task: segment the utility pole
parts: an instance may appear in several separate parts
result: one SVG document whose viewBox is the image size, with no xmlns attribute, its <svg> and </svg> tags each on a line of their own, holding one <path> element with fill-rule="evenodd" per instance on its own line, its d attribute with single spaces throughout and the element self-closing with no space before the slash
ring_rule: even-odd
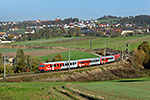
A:
<svg viewBox="0 0 150 100">
<path fill-rule="evenodd" d="M 122 47 L 122 63 L 123 61 L 123 45 Z"/>
<path fill-rule="evenodd" d="M 21 46 L 22 44 L 22 37 L 21 39 Z"/>
<path fill-rule="evenodd" d="M 118 54 L 118 40 L 116 44 L 116 50 Z"/>
<path fill-rule="evenodd" d="M 105 40 L 105 44 L 104 53 L 104 57 L 106 56 L 106 42 Z M 104 68 L 105 66 L 105 60 L 107 59 L 104 58 Z"/>
<path fill-rule="evenodd" d="M 69 66 L 68 71 L 70 71 L 70 49 L 69 52 Z"/>
<path fill-rule="evenodd" d="M 92 49 L 92 40 L 91 38 L 90 45 L 90 49 Z"/>
<path fill-rule="evenodd" d="M 41 40 L 41 44 L 40 44 L 42 47 L 42 38 Z"/>
<path fill-rule="evenodd" d="M 70 39 L 69 41 L 69 49 L 70 47 Z"/>
<path fill-rule="evenodd" d="M 5 53 L 4 55 L 4 80 L 6 77 L 6 71 L 5 60 Z"/>
<path fill-rule="evenodd" d="M 33 46 L 32 39 L 31 37 L 31 48 Z"/>
<path fill-rule="evenodd" d="M 108 35 L 108 44 L 110 44 L 109 39 L 110 39 L 110 35 Z"/>
<path fill-rule="evenodd" d="M 76 38 L 75 40 L 75 49 L 76 47 Z"/>
</svg>

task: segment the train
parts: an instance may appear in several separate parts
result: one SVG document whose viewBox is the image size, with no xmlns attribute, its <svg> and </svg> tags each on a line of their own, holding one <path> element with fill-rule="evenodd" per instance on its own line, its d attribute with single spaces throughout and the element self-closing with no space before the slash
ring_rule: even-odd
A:
<svg viewBox="0 0 150 100">
<path fill-rule="evenodd" d="M 40 72 L 44 72 L 56 70 L 59 70 L 71 68 L 79 68 L 87 66 L 90 66 L 104 64 L 104 63 L 106 64 L 112 62 L 114 62 L 121 59 L 121 55 L 119 54 L 116 54 L 108 56 L 93 58 L 81 59 L 77 60 L 63 61 L 54 62 L 40 63 L 39 66 L 39 70 Z M 70 63 L 70 68 L 69 65 L 69 61 Z"/>
</svg>

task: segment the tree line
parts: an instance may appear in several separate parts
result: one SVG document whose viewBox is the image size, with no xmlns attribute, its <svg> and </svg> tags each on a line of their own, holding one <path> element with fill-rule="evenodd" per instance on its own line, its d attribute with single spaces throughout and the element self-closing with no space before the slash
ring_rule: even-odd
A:
<svg viewBox="0 0 150 100">
<path fill-rule="evenodd" d="M 14 65 L 10 66 L 6 64 L 6 73 L 15 73 L 30 72 L 36 72 L 40 71 L 38 69 L 40 63 L 42 63 L 42 60 L 39 58 L 34 57 L 29 55 L 25 55 L 24 51 L 22 49 L 18 49 L 16 53 L 16 56 L 14 57 L 13 64 Z M 51 57 L 44 62 L 49 62 L 62 61 L 64 60 L 62 56 L 60 55 L 62 54 L 59 54 L 57 55 L 52 58 Z M 0 55 L 0 74 L 3 73 L 4 73 L 4 58 L 1 52 Z"/>
</svg>

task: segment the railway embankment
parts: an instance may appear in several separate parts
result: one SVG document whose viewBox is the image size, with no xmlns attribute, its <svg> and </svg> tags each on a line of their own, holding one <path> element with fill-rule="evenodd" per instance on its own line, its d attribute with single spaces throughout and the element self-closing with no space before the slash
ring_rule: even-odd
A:
<svg viewBox="0 0 150 100">
<path fill-rule="evenodd" d="M 132 66 L 131 63 L 124 61 L 125 62 L 119 61 L 118 62 L 110 63 L 110 64 L 94 66 L 81 68 L 73 69 L 68 72 L 68 70 L 56 71 L 44 73 L 31 74 L 27 75 L 17 76 L 8 77 L 5 79 L 0 80 L 2 82 L 85 82 L 98 81 L 102 81 L 118 79 L 136 78 L 142 77 L 146 77 L 150 76 L 150 72 L 144 69 L 142 69 L 135 67 Z"/>
</svg>

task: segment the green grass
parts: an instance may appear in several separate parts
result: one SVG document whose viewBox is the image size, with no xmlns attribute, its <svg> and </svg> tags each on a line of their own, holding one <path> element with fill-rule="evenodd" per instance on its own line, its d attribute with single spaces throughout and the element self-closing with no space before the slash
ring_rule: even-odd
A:
<svg viewBox="0 0 150 100">
<path fill-rule="evenodd" d="M 92 94 L 92 95 L 104 97 L 106 99 L 124 99 L 122 100 L 127 99 L 125 100 L 132 99 L 145 99 L 143 100 L 148 99 L 146 100 L 150 99 L 150 95 L 149 97 L 150 91 L 149 92 L 150 88 L 150 77 L 148 78 L 132 79 L 125 80 L 119 81 L 121 80 L 115 81 L 98 82 L 87 83 L 83 84 L 72 85 L 71 87 L 75 88 L 73 89 L 78 89 L 79 91 L 89 93 L 87 94 Z"/>
<path fill-rule="evenodd" d="M 70 51 L 70 60 L 83 59 L 90 58 L 92 58 L 99 57 L 95 55 L 87 52 L 79 51 Z M 43 56 L 39 56 L 36 58 L 40 58 L 43 60 L 41 61 L 46 61 L 47 59 L 52 58 L 57 55 L 58 53 L 55 54 Z M 58 54 L 60 54 L 61 54 L 64 60 L 69 60 L 69 50 L 68 52 L 63 52 Z"/>
<path fill-rule="evenodd" d="M 53 87 L 57 86 L 59 89 L 62 85 L 63 86 L 67 87 L 66 84 L 71 83 L 71 85 L 69 85 L 75 89 L 77 89 L 80 91 L 85 92 L 89 94 L 91 94 L 95 96 L 100 96 L 110 100 L 111 99 L 116 100 L 120 99 L 120 100 L 138 99 L 149 100 L 150 98 L 150 84 L 150 77 L 145 78 L 132 79 L 122 80 L 107 81 L 99 82 L 27 82 L 11 83 L 13 82 L 5 83 L 0 83 L 0 94 L 1 100 L 22 100 L 27 99 L 39 100 L 43 99 L 43 100 L 47 99 L 48 100 L 53 99 L 57 100 L 58 99 L 64 99 L 66 100 L 70 98 L 54 90 L 53 91 Z"/>
<path fill-rule="evenodd" d="M 117 42 L 118 40 L 118 50 L 122 50 L 122 46 L 123 46 L 125 51 L 125 43 L 129 43 L 130 45 L 130 51 L 131 51 L 140 44 L 144 41 L 148 41 L 150 43 L 149 35 L 146 36 L 140 35 L 136 36 L 124 37 L 122 36 L 114 38 L 110 38 L 108 43 L 108 37 L 99 37 L 92 39 L 92 45 L 92 49 L 100 48 L 104 48 L 105 44 L 105 40 L 106 42 L 106 47 L 113 48 L 111 49 L 116 49 Z M 36 46 L 56 46 L 69 47 L 70 44 L 70 47 L 75 47 L 76 45 L 76 48 L 81 48 L 90 49 L 90 42 L 91 40 L 88 39 L 83 41 L 71 41 L 70 43 L 68 42 L 63 42 L 59 43 L 61 42 L 56 43 L 46 44 L 43 42 L 54 41 L 59 41 L 64 40 L 78 38 L 76 37 L 70 37 L 72 38 L 64 37 L 59 37 L 57 38 L 46 39 L 42 39 L 42 43 L 41 45 L 41 40 L 37 40 L 33 41 L 33 45 Z M 23 46 L 24 45 L 31 45 L 31 41 L 24 41 L 26 42 L 22 42 Z M 17 42 L 15 43 L 10 44 L 12 45 L 21 45 L 21 43 L 21 42 Z"/>
</svg>

